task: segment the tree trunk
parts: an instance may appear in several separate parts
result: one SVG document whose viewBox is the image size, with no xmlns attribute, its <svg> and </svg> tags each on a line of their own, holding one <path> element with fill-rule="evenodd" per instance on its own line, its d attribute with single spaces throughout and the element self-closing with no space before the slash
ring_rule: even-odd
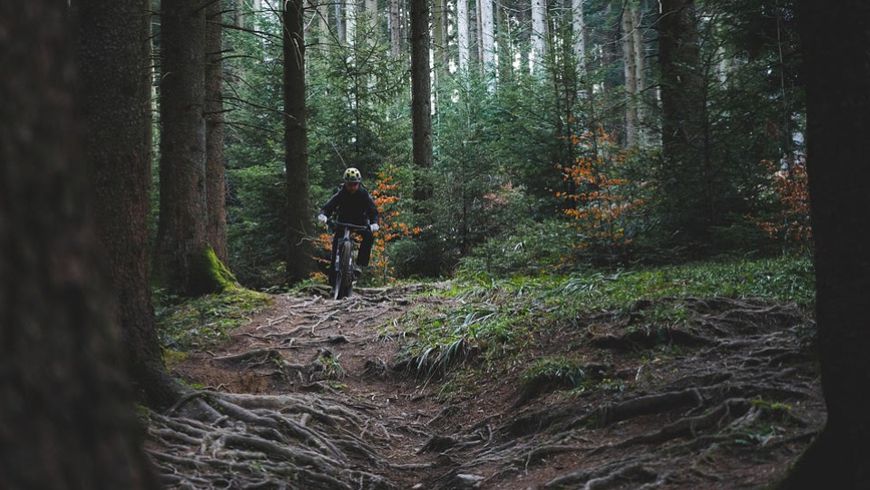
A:
<svg viewBox="0 0 870 490">
<path fill-rule="evenodd" d="M 470 55 L 469 54 L 469 29 L 468 6 L 468 0 L 457 0 L 457 31 L 458 61 L 459 69 L 462 73 L 468 69 Z"/>
<path fill-rule="evenodd" d="M 621 18 L 622 34 L 623 61 L 625 82 L 625 146 L 629 148 L 636 146 L 638 138 L 638 116 L 636 103 L 637 91 L 636 52 L 634 46 L 634 25 L 631 7 L 627 6 L 623 9 Z"/>
<path fill-rule="evenodd" d="M 483 73 L 488 80 L 492 80 L 491 76 L 494 72 L 495 68 L 495 56 L 493 4 L 493 0 L 478 0 L 480 8 L 480 29 L 481 57 Z M 490 89 L 493 88 L 490 81 Z"/>
<path fill-rule="evenodd" d="M 476 16 L 475 33 L 477 45 L 477 57 L 475 61 L 478 66 L 478 70 L 483 74 L 483 65 L 484 55 L 483 51 L 484 47 L 482 19 L 483 15 L 482 11 L 485 7 L 482 5 L 485 0 L 476 0 Z"/>
<path fill-rule="evenodd" d="M 326 0 L 319 0 L 320 3 L 317 4 L 315 8 L 315 15 L 317 15 L 318 33 L 318 42 L 322 50 L 326 50 L 332 43 L 331 34 L 329 28 L 329 6 Z"/>
<path fill-rule="evenodd" d="M 433 45 L 434 51 L 434 61 L 436 72 L 440 74 L 442 71 L 446 71 L 447 67 L 444 61 L 446 46 L 446 13 L 442 0 L 435 0 L 433 6 L 433 25 L 434 41 Z"/>
<path fill-rule="evenodd" d="M 585 78 L 587 70 L 587 58 L 586 45 L 587 31 L 585 23 L 584 6 L 584 0 L 572 0 L 572 31 L 574 46 L 574 54 L 578 65 L 578 69 L 581 79 Z M 581 80 L 582 85 L 585 80 Z"/>
<path fill-rule="evenodd" d="M 207 9 L 206 42 L 206 68 L 205 72 L 206 82 L 205 106 L 206 136 L 206 158 L 207 236 L 208 242 L 222 262 L 226 263 L 228 259 L 226 208 L 226 185 L 224 153 L 224 123 L 222 89 L 223 82 L 222 47 L 222 4 L 216 1 L 210 4 Z"/>
<path fill-rule="evenodd" d="M 0 2 L 0 63 L 8 68 L 0 79 L 0 149 L 0 303 L 0 448 L 0 488 L 31 488 L 148 489 L 160 487 L 142 447 L 141 435 L 123 370 L 116 329 L 111 320 L 111 306 L 101 280 L 95 234 L 85 213 L 89 191 L 76 137 L 82 133 L 73 118 L 74 36 L 66 30 L 70 24 L 66 0 L 31 0 L 26 3 Z M 84 21 L 118 31 L 122 26 L 133 26 L 133 33 L 142 33 L 144 14 L 141 3 L 105 3 L 107 12 Z M 123 89 L 138 94 L 135 125 L 141 130 L 143 82 L 141 69 Z M 115 25 L 100 22 L 131 5 L 135 11 Z M 138 57 L 146 39 L 141 38 L 118 47 Z M 131 143 L 142 149 L 145 132 L 139 132 Z M 106 67 L 119 60 L 100 60 Z"/>
<path fill-rule="evenodd" d="M 401 33 L 400 6 L 399 0 L 390 0 L 390 33 L 391 55 L 395 58 L 401 57 Z"/>
<path fill-rule="evenodd" d="M 707 191 L 709 175 L 703 164 L 703 132 L 704 124 L 703 79 L 699 76 L 700 54 L 694 0 L 662 0 L 663 12 L 659 21 L 660 70 L 661 76 L 663 165 L 661 180 L 664 184 L 663 193 L 663 213 L 671 220 L 666 224 L 682 243 L 703 242 L 713 214 L 712 198 Z"/>
<path fill-rule="evenodd" d="M 365 14 L 367 23 L 366 30 L 366 37 L 370 45 L 374 45 L 380 36 L 378 18 L 378 0 L 365 0 Z"/>
<path fill-rule="evenodd" d="M 546 0 L 531 0 L 532 29 L 532 49 L 534 60 L 531 70 L 533 74 L 537 66 L 542 66 L 546 52 L 547 27 L 546 20 L 546 11 L 547 9 Z"/>
<path fill-rule="evenodd" d="M 450 57 L 451 53 L 450 46 L 450 29 L 449 0 L 440 0 L 440 4 L 442 12 L 443 23 L 442 27 L 443 31 L 443 46 L 441 50 L 441 61 L 444 71 L 447 72 L 450 64 Z"/>
<path fill-rule="evenodd" d="M 87 128 L 82 141 L 89 173 L 97 231 L 108 266 L 109 281 L 115 294 L 113 320 L 121 326 L 128 370 L 141 393 L 141 398 L 151 406 L 159 408 L 170 406 L 180 395 L 181 389 L 165 372 L 154 322 L 150 291 L 147 222 L 151 173 L 149 42 L 149 19 L 146 1 L 120 2 L 112 0 L 91 0 L 77 4 L 76 13 L 83 21 L 79 29 L 77 59 L 80 68 L 79 111 Z"/>
<path fill-rule="evenodd" d="M 413 143 L 413 162 L 418 169 L 429 169 L 432 165 L 432 158 L 431 92 L 429 56 L 430 45 L 429 34 L 429 5 L 428 0 L 410 0 L 411 37 L 412 118 Z M 419 201 L 425 199 L 429 193 L 426 186 L 418 183 L 415 194 Z"/>
<path fill-rule="evenodd" d="M 237 27 L 245 27 L 244 22 L 244 10 L 245 0 L 235 0 L 231 3 L 233 4 L 234 24 Z"/>
<path fill-rule="evenodd" d="M 846 0 L 834 3 L 818 0 L 803 0 L 799 5 L 799 23 L 804 53 L 807 102 L 808 169 L 813 232 L 815 242 L 816 312 L 822 384 L 828 412 L 827 422 L 822 432 L 802 456 L 780 489 L 850 488 L 870 488 L 870 445 L 870 422 L 867 417 L 870 406 L 866 392 L 870 379 L 870 332 L 867 328 L 866 298 L 870 295 L 870 240 L 866 231 L 870 225 L 870 216 L 866 211 L 870 205 L 870 168 L 865 164 L 870 150 L 870 58 L 867 47 L 870 42 L 870 6 L 864 0 Z"/>
<path fill-rule="evenodd" d="M 498 51 L 499 79 L 500 83 L 511 81 L 513 74 L 513 50 L 509 15 L 506 8 L 498 8 Z"/>
<path fill-rule="evenodd" d="M 358 10 L 358 0 L 350 0 L 345 3 L 345 38 L 348 46 L 354 46 L 356 41 L 358 30 L 357 22 Z"/>
<path fill-rule="evenodd" d="M 346 29 L 346 24 L 344 21 L 343 8 L 342 8 L 344 1 L 336 0 L 334 4 L 334 14 L 335 26 L 338 39 L 340 44 L 343 45 L 347 42 Z"/>
<path fill-rule="evenodd" d="M 207 213 L 206 201 L 205 122 L 203 115 L 205 94 L 205 1 L 161 0 L 161 65 L 162 71 L 160 111 L 161 115 L 160 210 L 157 243 L 158 279 L 172 292 L 191 296 L 219 291 L 233 281 L 216 262 L 214 253 L 208 244 L 206 231 Z"/>
<path fill-rule="evenodd" d="M 631 10 L 633 22 L 633 37 L 634 57 L 636 78 L 635 107 L 637 112 L 638 126 L 638 144 L 643 145 L 647 144 L 647 124 L 648 126 L 645 90 L 647 85 L 645 71 L 645 48 L 644 31 L 642 25 L 642 12 L 643 4 L 631 5 Z"/>
<path fill-rule="evenodd" d="M 292 283 L 307 279 L 314 269 L 312 243 L 313 227 L 309 191 L 307 134 L 305 94 L 305 72 L 304 68 L 305 52 L 303 25 L 304 0 L 291 0 L 285 2 L 283 15 L 284 25 L 283 29 L 285 126 L 285 158 L 288 204 L 287 212 L 288 238 L 287 272 L 288 280 Z"/>
</svg>

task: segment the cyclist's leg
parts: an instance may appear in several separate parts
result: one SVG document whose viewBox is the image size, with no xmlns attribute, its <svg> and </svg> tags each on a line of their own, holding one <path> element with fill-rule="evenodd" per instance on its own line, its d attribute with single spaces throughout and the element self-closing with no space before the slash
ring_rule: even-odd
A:
<svg viewBox="0 0 870 490">
<path fill-rule="evenodd" d="M 336 227 L 333 237 L 332 242 L 331 248 L 330 259 L 328 270 L 329 285 L 335 285 L 335 269 L 336 255 L 338 252 L 338 243 L 341 237 L 343 231 Z"/>
<path fill-rule="evenodd" d="M 374 239 L 373 234 L 370 229 L 360 230 L 359 232 L 362 237 L 362 242 L 361 242 L 357 258 L 357 265 L 364 267 L 369 265 L 370 257 Z"/>
</svg>

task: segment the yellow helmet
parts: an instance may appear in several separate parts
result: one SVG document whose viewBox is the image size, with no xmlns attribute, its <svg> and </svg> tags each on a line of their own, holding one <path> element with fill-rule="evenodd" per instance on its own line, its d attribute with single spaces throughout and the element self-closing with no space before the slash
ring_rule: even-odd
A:
<svg viewBox="0 0 870 490">
<path fill-rule="evenodd" d="M 357 168 L 351 167 L 345 170 L 343 177 L 344 182 L 355 182 L 359 183 L 362 180 L 360 171 Z"/>
</svg>

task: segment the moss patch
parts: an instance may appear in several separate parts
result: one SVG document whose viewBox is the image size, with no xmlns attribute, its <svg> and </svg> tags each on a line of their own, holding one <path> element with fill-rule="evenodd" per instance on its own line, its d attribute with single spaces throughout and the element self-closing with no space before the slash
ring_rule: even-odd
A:
<svg viewBox="0 0 870 490">
<path fill-rule="evenodd" d="M 193 295 L 216 293 L 233 290 L 239 288 L 238 281 L 232 273 L 226 266 L 217 256 L 213 248 L 209 246 L 191 259 L 191 273 L 189 289 Z"/>
<path fill-rule="evenodd" d="M 165 290 L 155 291 L 155 309 L 158 332 L 164 347 L 171 350 L 182 352 L 210 347 L 227 339 L 230 331 L 244 323 L 256 312 L 271 304 L 272 300 L 269 295 L 245 289 L 234 284 L 219 293 L 209 294 L 195 298 L 184 298 L 168 294 Z"/>
</svg>

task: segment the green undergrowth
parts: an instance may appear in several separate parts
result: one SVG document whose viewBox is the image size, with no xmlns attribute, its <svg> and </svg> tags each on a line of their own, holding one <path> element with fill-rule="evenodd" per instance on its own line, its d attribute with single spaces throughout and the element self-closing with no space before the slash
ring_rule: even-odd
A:
<svg viewBox="0 0 870 490">
<path fill-rule="evenodd" d="M 525 369 L 521 377 L 522 383 L 526 388 L 539 384 L 555 384 L 569 388 L 575 388 L 580 386 L 582 382 L 587 379 L 587 369 L 580 360 L 560 356 L 543 358 L 535 361 Z"/>
<path fill-rule="evenodd" d="M 169 352 L 178 351 L 183 352 L 211 347 L 227 339 L 229 332 L 249 320 L 251 316 L 271 303 L 271 297 L 266 294 L 242 288 L 234 285 L 221 292 L 193 298 L 185 298 L 167 294 L 165 290 L 156 290 L 155 295 L 155 312 L 158 332 L 164 347 Z"/>
<path fill-rule="evenodd" d="M 653 303 L 642 312 L 646 322 L 661 325 L 679 323 L 687 319 L 688 311 L 677 301 L 660 301 L 710 297 L 752 298 L 781 303 L 795 303 L 807 311 L 812 305 L 814 294 L 814 276 L 810 260 L 805 257 L 784 256 L 778 258 L 694 263 L 676 266 L 610 271 L 584 271 L 566 275 L 520 276 L 498 279 L 479 274 L 461 276 L 449 287 L 427 293 L 450 300 L 436 310 L 419 308 L 408 313 L 385 334 L 406 338 L 398 363 L 418 375 L 431 376 L 443 373 L 472 358 L 481 358 L 488 362 L 522 355 L 534 335 L 572 322 L 580 316 L 606 312 L 618 313 L 630 311 L 640 301 Z"/>
</svg>

